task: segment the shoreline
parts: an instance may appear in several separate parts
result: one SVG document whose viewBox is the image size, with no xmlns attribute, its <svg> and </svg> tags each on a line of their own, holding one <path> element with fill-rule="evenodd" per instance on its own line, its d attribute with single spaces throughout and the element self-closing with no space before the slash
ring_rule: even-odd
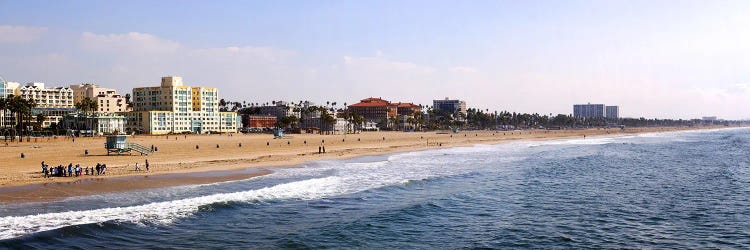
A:
<svg viewBox="0 0 750 250">
<path fill-rule="evenodd" d="M 28 178 L 23 181 L 10 183 L 0 182 L 0 203 L 41 202 L 57 200 L 77 196 L 142 190 L 155 188 L 214 183 L 247 179 L 273 173 L 273 168 L 299 166 L 311 161 L 326 160 L 341 160 L 366 156 L 385 155 L 405 152 L 476 145 L 485 145 L 519 141 L 548 140 L 576 138 L 585 135 L 593 138 L 603 136 L 732 128 L 736 127 L 712 126 L 714 127 L 662 127 L 618 129 L 548 130 L 484 131 L 467 131 L 445 134 L 434 132 L 364 132 L 360 134 L 338 135 L 301 135 L 302 138 L 288 138 L 286 147 L 280 142 L 281 151 L 269 145 L 270 141 L 279 142 L 278 140 L 270 140 L 262 135 L 249 135 L 256 140 L 265 141 L 266 150 L 259 150 L 253 154 L 235 154 L 204 156 L 188 153 L 192 158 L 177 158 L 191 161 L 177 161 L 148 156 L 155 171 L 149 172 L 136 172 L 128 169 L 131 164 L 114 164 L 107 169 L 114 174 L 103 176 L 37 178 Z M 238 138 L 247 139 L 246 135 L 238 135 L 231 136 L 221 135 L 207 136 L 203 135 L 173 136 L 178 145 L 182 144 L 184 152 L 184 142 L 179 143 L 180 139 L 189 140 L 194 137 L 201 141 L 223 142 L 234 141 Z M 164 136 L 137 136 L 145 142 L 166 140 Z M 144 156 L 111 156 L 118 160 L 125 158 L 129 160 L 145 158 Z M 327 153 L 321 154 L 316 153 L 319 145 L 330 147 Z M 323 140 L 317 146 L 306 142 L 314 139 Z M 303 140 L 305 144 L 292 147 L 291 142 Z M 99 159 L 101 155 L 78 156 L 79 157 Z M 52 145 L 72 143 L 67 141 L 55 141 Z M 356 139 L 355 143 L 346 144 L 347 135 L 352 140 Z M 36 174 L 42 176 L 40 172 L 31 170 L 31 175 Z M 336 144 L 333 139 L 339 139 L 341 143 Z M 94 141 L 98 138 L 81 138 Z M 254 149 L 263 148 L 262 143 Z M 250 145 L 259 144 L 250 141 Z M 5 153 L 0 153 L 1 160 Z"/>
</svg>

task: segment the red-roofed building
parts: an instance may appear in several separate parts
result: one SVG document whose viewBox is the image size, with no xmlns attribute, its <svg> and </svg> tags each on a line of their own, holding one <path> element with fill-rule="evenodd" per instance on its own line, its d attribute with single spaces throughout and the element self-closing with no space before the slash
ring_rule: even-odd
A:
<svg viewBox="0 0 750 250">
<path fill-rule="evenodd" d="M 413 116 L 415 112 L 419 112 L 421 111 L 421 107 L 412 103 L 398 103 L 394 105 L 398 106 L 397 107 L 397 113 L 400 117 L 402 115 L 409 116 Z"/>
<path fill-rule="evenodd" d="M 419 106 L 412 103 L 392 103 L 381 98 L 370 97 L 370 98 L 363 99 L 359 102 L 348 106 L 349 111 L 361 115 L 365 121 L 381 124 L 381 127 L 390 127 L 392 118 L 400 118 L 406 116 L 411 116 L 422 109 Z"/>
<path fill-rule="evenodd" d="M 270 115 L 243 115 L 243 125 L 244 123 L 246 128 L 272 128 L 276 126 L 276 122 L 277 120 L 276 116 Z"/>
</svg>

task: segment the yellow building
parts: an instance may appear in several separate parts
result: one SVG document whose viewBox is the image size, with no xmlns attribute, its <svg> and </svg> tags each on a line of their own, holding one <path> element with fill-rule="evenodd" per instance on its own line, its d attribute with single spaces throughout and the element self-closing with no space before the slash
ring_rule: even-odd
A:
<svg viewBox="0 0 750 250">
<path fill-rule="evenodd" d="M 237 132 L 237 114 L 233 112 L 219 112 L 218 103 L 218 92 L 217 88 L 184 86 L 181 77 L 173 76 L 162 77 L 161 85 L 157 87 L 142 87 L 133 89 L 133 111 L 127 113 L 127 128 L 132 131 L 149 134 L 188 133 Z"/>
</svg>

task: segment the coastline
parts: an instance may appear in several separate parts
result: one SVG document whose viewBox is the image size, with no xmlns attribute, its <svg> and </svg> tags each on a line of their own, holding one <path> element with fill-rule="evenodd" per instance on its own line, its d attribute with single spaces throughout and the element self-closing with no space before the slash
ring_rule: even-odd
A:
<svg viewBox="0 0 750 250">
<path fill-rule="evenodd" d="M 294 135 L 290 138 L 278 140 L 270 139 L 271 135 L 202 135 L 138 136 L 127 139 L 143 144 L 156 143 L 159 151 L 149 157 L 137 155 L 111 156 L 101 155 L 103 148 L 93 150 L 91 155 L 75 154 L 104 141 L 104 138 L 76 138 L 76 142 L 65 138 L 9 144 L 9 146 L 0 146 L 0 162 L 17 163 L 10 166 L 10 171 L 0 174 L 0 203 L 33 202 L 42 202 L 84 195 L 132 191 L 154 188 L 213 183 L 246 179 L 272 173 L 274 167 L 293 166 L 312 161 L 347 159 L 364 156 L 383 155 L 409 151 L 414 151 L 482 144 L 496 144 L 515 141 L 567 139 L 585 136 L 604 136 L 728 128 L 721 126 L 708 127 L 659 127 L 618 129 L 550 130 L 486 131 L 465 131 L 458 133 L 414 132 L 364 132 L 360 134 L 338 135 Z M 78 160 L 84 166 L 91 166 L 102 160 L 107 164 L 109 175 L 103 176 L 64 177 L 44 178 L 40 171 L 39 163 L 44 153 L 53 155 L 44 161 L 52 167 L 61 162 Z M 134 171 L 133 162 L 143 162 L 147 157 L 151 163 L 153 172 Z M 23 150 L 30 150 L 31 154 L 24 159 L 17 156 Z M 318 147 L 327 146 L 327 153 L 318 154 Z M 217 147 L 209 147 L 215 143 Z"/>
</svg>

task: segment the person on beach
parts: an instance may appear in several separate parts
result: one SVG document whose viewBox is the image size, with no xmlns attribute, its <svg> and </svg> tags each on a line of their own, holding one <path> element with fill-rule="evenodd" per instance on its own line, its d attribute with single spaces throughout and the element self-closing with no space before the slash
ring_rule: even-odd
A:
<svg viewBox="0 0 750 250">
<path fill-rule="evenodd" d="M 88 165 L 85 169 L 85 175 L 89 175 L 89 168 Z"/>
<path fill-rule="evenodd" d="M 106 172 L 106 167 L 107 169 L 106 164 L 103 164 L 102 167 L 102 174 L 105 174 Z"/>
<path fill-rule="evenodd" d="M 43 160 L 41 163 L 42 172 L 44 172 L 45 168 L 45 163 Z"/>
<path fill-rule="evenodd" d="M 42 167 L 42 171 L 44 175 L 45 178 L 49 178 L 49 174 L 48 170 L 47 165 L 43 164 Z"/>
<path fill-rule="evenodd" d="M 139 165 L 136 161 L 135 166 L 135 171 L 140 171 Z"/>
<path fill-rule="evenodd" d="M 146 172 L 147 171 L 149 171 L 149 163 L 147 158 L 145 161 Z"/>
<path fill-rule="evenodd" d="M 97 163 L 95 168 L 97 176 L 98 174 L 99 176 L 101 171 L 101 167 L 100 163 Z"/>
<path fill-rule="evenodd" d="M 73 167 L 72 163 L 69 163 L 67 171 L 68 173 L 68 177 L 72 177 L 73 175 Z"/>
</svg>

